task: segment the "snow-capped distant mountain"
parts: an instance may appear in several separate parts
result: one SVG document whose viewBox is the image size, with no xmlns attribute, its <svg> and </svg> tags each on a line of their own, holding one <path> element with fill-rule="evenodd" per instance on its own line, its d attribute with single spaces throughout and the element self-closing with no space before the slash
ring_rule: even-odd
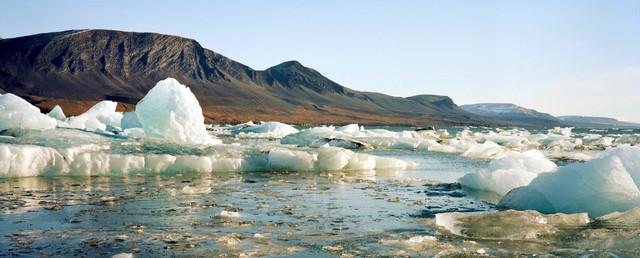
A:
<svg viewBox="0 0 640 258">
<path fill-rule="evenodd" d="M 547 126 L 568 126 L 582 128 L 640 128 L 640 124 L 636 123 L 620 121 L 614 118 L 602 117 L 578 116 L 561 116 L 555 117 L 549 114 L 540 112 L 509 103 L 482 103 L 480 104 L 461 105 L 460 107 L 465 111 L 478 115 L 495 118 L 512 123 L 514 125 Z"/>
<path fill-rule="evenodd" d="M 536 111 L 536 110 L 526 108 L 510 103 L 482 103 L 478 104 L 472 104 L 459 106 L 464 110 L 470 113 L 490 117 L 498 118 L 515 124 L 536 125 L 550 126 L 561 125 L 562 121 L 555 117 L 549 114 Z"/>
<path fill-rule="evenodd" d="M 557 118 L 561 120 L 566 123 L 570 124 L 577 127 L 604 127 L 609 128 L 613 127 L 624 128 L 640 128 L 640 124 L 631 122 L 620 121 L 616 119 L 612 118 L 604 117 L 576 116 L 558 116 Z"/>
</svg>

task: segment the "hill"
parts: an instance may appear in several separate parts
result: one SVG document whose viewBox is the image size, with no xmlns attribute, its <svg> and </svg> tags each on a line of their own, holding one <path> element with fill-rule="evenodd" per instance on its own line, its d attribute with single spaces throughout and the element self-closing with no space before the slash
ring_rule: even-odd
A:
<svg viewBox="0 0 640 258">
<path fill-rule="evenodd" d="M 539 112 L 535 110 L 526 108 L 510 103 L 483 103 L 479 104 L 472 104 L 459 106 L 466 111 L 478 115 L 491 117 L 503 120 L 515 125 L 542 126 L 557 126 L 562 124 L 562 121 L 551 115 L 546 113 Z"/>
<path fill-rule="evenodd" d="M 303 124 L 346 123 L 419 125 L 485 124 L 498 123 L 494 120 L 470 114 L 459 108 L 450 98 L 442 96 L 424 95 L 405 98 L 376 93 L 355 91 L 330 80 L 317 71 L 294 61 L 285 62 L 262 71 L 253 69 L 213 51 L 204 48 L 195 40 L 181 37 L 154 33 L 142 33 L 105 30 L 71 30 L 0 40 L 0 90 L 13 93 L 23 97 L 46 111 L 57 104 L 61 105 L 66 113 L 73 115 L 81 113 L 97 101 L 106 99 L 121 102 L 121 110 L 131 110 L 136 102 L 158 81 L 167 77 L 173 77 L 191 88 L 201 104 L 208 122 L 223 123 L 243 122 L 249 120 L 276 120 L 288 123 Z"/>
</svg>

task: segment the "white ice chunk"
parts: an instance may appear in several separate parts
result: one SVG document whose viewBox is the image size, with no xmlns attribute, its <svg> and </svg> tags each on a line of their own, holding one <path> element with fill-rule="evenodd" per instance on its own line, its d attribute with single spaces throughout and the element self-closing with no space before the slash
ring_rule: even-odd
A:
<svg viewBox="0 0 640 258">
<path fill-rule="evenodd" d="M 466 157 L 477 159 L 491 159 L 499 157 L 509 150 L 491 141 L 487 141 L 482 144 L 477 144 L 472 146 L 466 151 L 462 155 Z"/>
<path fill-rule="evenodd" d="M 207 133 L 201 108 L 198 101 L 189 88 L 182 85 L 176 80 L 172 78 L 168 78 L 157 83 L 145 96 L 141 101 L 137 103 L 135 112 L 144 130 L 147 137 L 156 138 L 178 143 L 193 144 L 219 144 L 221 141 L 212 137 Z"/>
<path fill-rule="evenodd" d="M 553 127 L 555 128 L 551 129 L 548 130 L 549 134 L 555 134 L 562 135 L 566 137 L 570 137 L 572 132 L 573 127 Z"/>
<path fill-rule="evenodd" d="M 554 171 L 557 167 L 554 163 L 546 158 L 543 153 L 537 150 L 530 150 L 523 153 L 511 152 L 498 159 L 492 161 L 487 169 L 465 175 L 459 180 L 462 185 L 466 187 L 481 190 L 492 191 L 504 195 L 511 190 L 515 188 L 528 185 L 540 173 Z"/>
<path fill-rule="evenodd" d="M 66 117 L 62 109 L 59 105 L 56 105 L 47 115 L 52 118 L 63 121 L 67 118 Z"/>
<path fill-rule="evenodd" d="M 313 169 L 318 156 L 311 154 L 305 152 L 285 149 L 274 149 L 269 152 L 268 159 L 268 165 L 271 170 L 280 170 L 303 171 L 309 171 Z"/>
<path fill-rule="evenodd" d="M 47 129 L 54 129 L 57 125 L 57 121 L 54 119 L 41 113 L 39 109 L 23 99 L 11 93 L 0 95 L 0 131 L 12 128 L 19 129 L 38 129 L 42 130 Z"/>
<path fill-rule="evenodd" d="M 344 168 L 349 162 L 351 156 L 353 156 L 353 152 L 349 150 L 344 149 L 335 147 L 320 147 L 318 150 L 318 169 L 325 171 L 327 170 L 331 171 L 332 170 L 340 170 Z"/>
<path fill-rule="evenodd" d="M 252 147 L 228 145 L 213 149 L 208 149 L 208 153 L 201 155 L 191 155 L 182 153 L 182 148 L 178 148 L 173 154 L 169 149 L 165 149 L 166 154 L 160 154 L 137 152 L 114 153 L 110 144 L 101 143 L 93 144 L 87 144 L 57 149 L 32 145 L 0 143 L 0 177 L 15 177 L 49 175 L 80 175 L 93 176 L 97 175 L 116 176 L 138 173 L 201 173 L 224 172 L 261 171 L 308 171 L 395 169 L 402 170 L 411 167 L 413 163 L 392 158 L 375 156 L 333 147 L 323 147 L 316 149 L 304 150 L 267 146 L 258 148 Z M 159 150 L 164 147 L 156 146 Z"/>
<path fill-rule="evenodd" d="M 241 217 L 240 213 L 232 211 L 228 211 L 224 210 L 219 213 L 218 217 L 225 218 L 239 218 Z"/>
<path fill-rule="evenodd" d="M 242 127 L 235 129 L 230 130 L 231 135 L 236 135 L 243 138 L 281 138 L 291 134 L 297 133 L 299 131 L 297 129 L 290 125 L 279 122 L 262 122 L 256 125 L 252 123 Z"/>
<path fill-rule="evenodd" d="M 116 112 L 117 102 L 109 101 L 105 100 L 97 103 L 87 111 L 78 116 L 68 118 L 67 123 L 68 127 L 82 129 L 91 131 L 102 130 L 107 130 L 107 125 L 116 128 L 120 128 L 120 123 L 123 115 L 119 112 Z"/>
<path fill-rule="evenodd" d="M 534 209 L 544 213 L 563 212 L 567 213 L 582 212 L 588 212 L 590 216 L 599 216 L 610 212 L 627 210 L 640 205 L 640 147 L 623 146 L 600 153 L 589 162 L 578 164 L 573 164 L 560 168 L 556 173 L 544 173 L 537 176 L 528 186 L 514 189 L 501 200 L 500 205 L 506 207 L 522 210 L 527 209 Z"/>
<path fill-rule="evenodd" d="M 61 166 L 63 163 L 63 158 L 58 152 L 51 148 L 37 146 L 27 145 L 0 144 L 0 177 L 10 177 L 33 176 L 37 176 L 52 171 L 60 170 Z"/>
<path fill-rule="evenodd" d="M 315 127 L 303 130 L 297 133 L 288 135 L 281 140 L 281 144 L 292 144 L 304 146 L 308 146 L 319 140 L 326 138 L 346 138 L 350 137 L 345 133 L 336 131 L 333 127 L 328 127 L 325 126 L 321 127 Z"/>
<path fill-rule="evenodd" d="M 343 132 L 349 134 L 354 134 L 360 131 L 361 131 L 361 127 L 357 124 L 350 124 L 340 127 L 336 128 L 336 132 L 337 131 Z M 363 127 L 362 129 L 364 129 Z"/>
<path fill-rule="evenodd" d="M 133 138 L 144 138 L 145 136 L 145 134 L 144 129 L 140 128 L 129 128 L 124 130 L 122 134 L 123 135 Z"/>
</svg>

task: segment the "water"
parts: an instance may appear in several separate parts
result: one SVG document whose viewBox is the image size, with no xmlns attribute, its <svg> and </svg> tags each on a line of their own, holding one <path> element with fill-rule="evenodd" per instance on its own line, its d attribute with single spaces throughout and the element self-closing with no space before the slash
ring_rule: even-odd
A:
<svg viewBox="0 0 640 258">
<path fill-rule="evenodd" d="M 441 212 L 462 211 L 495 211 L 499 196 L 490 193 L 466 191 L 455 183 L 460 176 L 487 167 L 489 161 L 473 160 L 454 154 L 399 150 L 375 150 L 366 153 L 415 161 L 420 164 L 418 168 L 406 171 L 392 170 L 333 172 L 245 172 L 204 174 L 192 173 L 177 173 L 162 175 L 147 174 L 101 177 L 68 176 L 64 177 L 29 177 L 0 179 L 0 256 L 67 256 L 107 257 L 120 253 L 131 253 L 137 256 L 214 256 L 231 257 L 264 256 L 327 257 L 344 256 L 429 256 L 453 254 L 487 255 L 640 256 L 640 231 L 637 227 L 599 226 L 560 229 L 555 235 L 533 239 L 493 239 L 456 236 L 434 225 L 434 215 Z M 219 216 L 223 211 L 239 213 L 238 218 Z M 264 144 L 262 140 L 245 140 L 243 145 Z M 64 140 L 54 144 L 65 145 Z M 38 143 L 37 137 L 29 140 Z"/>
</svg>

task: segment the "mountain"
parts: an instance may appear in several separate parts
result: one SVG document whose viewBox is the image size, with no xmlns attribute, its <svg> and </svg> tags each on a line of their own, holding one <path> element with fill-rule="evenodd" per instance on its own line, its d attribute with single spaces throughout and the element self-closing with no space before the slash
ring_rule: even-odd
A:
<svg viewBox="0 0 640 258">
<path fill-rule="evenodd" d="M 515 125 L 542 126 L 552 126 L 561 125 L 562 121 L 551 115 L 546 113 L 542 113 L 532 109 L 528 109 L 511 103 L 483 103 L 479 104 L 461 105 L 460 108 L 471 113 L 483 116 L 492 117 L 507 121 Z"/>
<path fill-rule="evenodd" d="M 561 120 L 565 123 L 569 124 L 576 127 L 602 128 L 610 128 L 614 127 L 621 128 L 640 128 L 640 124 L 636 123 L 620 121 L 616 119 L 612 118 L 604 117 L 576 116 L 558 116 L 557 118 Z"/>
<path fill-rule="evenodd" d="M 512 125 L 539 126 L 568 126 L 582 128 L 640 128 L 640 124 L 636 123 L 620 121 L 613 118 L 603 117 L 577 116 L 561 116 L 555 117 L 549 114 L 540 112 L 509 103 L 482 103 L 480 104 L 461 105 L 459 108 L 471 113 L 482 116 L 490 117 L 508 122 Z"/>
<path fill-rule="evenodd" d="M 387 124 L 420 125 L 481 124 L 499 123 L 494 119 L 477 116 L 460 109 L 450 98 L 443 96 L 423 95 L 406 98 L 390 96 L 378 93 L 356 91 L 343 86 L 327 78 L 317 71 L 294 61 L 285 62 L 262 71 L 256 70 L 203 47 L 195 40 L 175 36 L 152 33 L 141 33 L 106 30 L 70 30 L 0 40 L 0 91 L 10 92 L 23 97 L 46 111 L 57 104 L 61 105 L 66 113 L 73 115 L 83 112 L 95 102 L 106 99 L 121 102 L 120 110 L 132 110 L 135 104 L 157 81 L 172 76 L 191 88 L 201 104 L 208 122 L 225 123 L 243 122 L 249 120 L 276 120 L 289 123 L 304 124 L 338 123 Z"/>
</svg>

